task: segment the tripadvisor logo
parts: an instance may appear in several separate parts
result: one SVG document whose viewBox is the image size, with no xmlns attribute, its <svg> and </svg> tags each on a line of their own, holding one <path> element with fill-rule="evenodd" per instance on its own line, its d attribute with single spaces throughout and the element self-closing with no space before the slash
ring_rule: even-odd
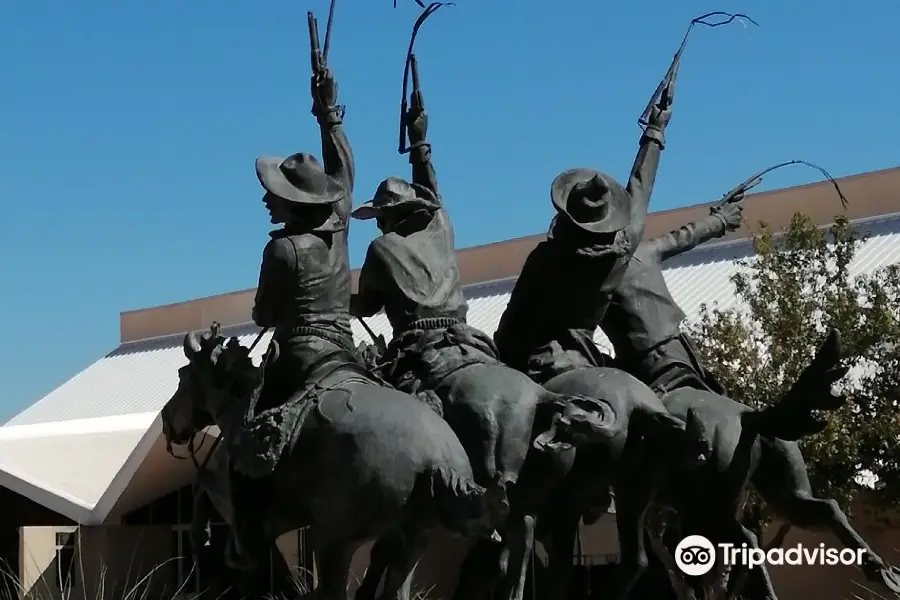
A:
<svg viewBox="0 0 900 600">
<path fill-rule="evenodd" d="M 723 566 L 742 565 L 750 568 L 762 565 L 825 565 L 829 566 L 844 565 L 862 566 L 865 551 L 861 549 L 846 549 L 826 548 L 824 544 L 820 544 L 816 547 L 806 547 L 799 545 L 787 548 L 774 548 L 767 551 L 762 549 L 749 547 L 746 543 L 739 545 L 728 543 L 721 543 L 715 546 L 704 536 L 693 535 L 685 538 L 676 546 L 675 559 L 676 565 L 685 575 L 698 576 L 708 573 L 714 566 L 717 558 L 721 560 Z"/>
</svg>

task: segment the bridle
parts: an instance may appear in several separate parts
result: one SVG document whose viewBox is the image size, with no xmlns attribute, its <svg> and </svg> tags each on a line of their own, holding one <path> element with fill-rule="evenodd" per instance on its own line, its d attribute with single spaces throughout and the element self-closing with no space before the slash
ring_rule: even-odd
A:
<svg viewBox="0 0 900 600">
<path fill-rule="evenodd" d="M 222 436 L 221 432 L 214 440 L 202 463 L 197 459 L 197 454 L 203 447 L 205 442 L 205 438 L 208 434 L 209 426 L 203 430 L 195 433 L 191 435 L 187 445 L 188 447 L 188 457 L 183 457 L 175 454 L 172 444 L 168 439 L 166 442 L 166 450 L 169 455 L 178 460 L 186 460 L 189 458 L 198 472 L 203 471 L 207 466 L 214 452 L 221 441 Z M 195 443 L 196 438 L 201 432 L 205 437 L 198 447 Z"/>
</svg>

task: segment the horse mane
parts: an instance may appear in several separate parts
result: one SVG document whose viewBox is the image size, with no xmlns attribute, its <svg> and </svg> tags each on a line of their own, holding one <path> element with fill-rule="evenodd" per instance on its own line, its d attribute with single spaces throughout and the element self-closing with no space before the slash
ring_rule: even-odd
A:
<svg viewBox="0 0 900 600">
<path fill-rule="evenodd" d="M 233 393 L 241 397 L 248 395 L 258 386 L 261 380 L 263 368 L 255 366 L 250 356 L 250 349 L 242 345 L 237 337 L 226 337 L 220 334 L 221 329 L 218 322 L 214 322 L 211 326 L 209 331 L 204 333 L 199 339 L 201 354 L 220 377 L 225 386 L 232 388 Z"/>
</svg>

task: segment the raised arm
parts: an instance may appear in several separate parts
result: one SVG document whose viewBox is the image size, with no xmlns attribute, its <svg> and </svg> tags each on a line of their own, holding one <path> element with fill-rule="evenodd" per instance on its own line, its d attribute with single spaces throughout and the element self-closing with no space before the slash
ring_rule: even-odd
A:
<svg viewBox="0 0 900 600">
<path fill-rule="evenodd" d="M 684 225 L 678 229 L 661 236 L 654 238 L 648 242 L 659 257 L 660 262 L 674 257 L 712 239 L 723 236 L 726 232 L 735 230 L 740 226 L 742 211 L 742 207 L 739 202 L 733 202 L 718 210 L 714 210 L 711 215 L 701 220 Z"/>
<path fill-rule="evenodd" d="M 326 69 L 319 75 L 313 76 L 311 86 L 314 107 L 313 112 L 319 124 L 321 133 L 323 164 L 326 173 L 340 181 L 348 194 L 338 203 L 337 211 L 344 223 L 348 221 L 352 203 L 352 196 L 355 180 L 355 165 L 351 147 L 344 131 L 343 124 L 344 107 L 337 105 L 337 86 L 331 71 Z"/>
<path fill-rule="evenodd" d="M 432 191 L 436 199 L 440 202 L 440 196 L 435 172 L 431 160 L 431 144 L 427 142 L 427 132 L 428 118 L 424 108 L 424 101 L 420 90 L 416 89 L 411 94 L 410 108 L 405 117 L 406 121 L 406 129 L 409 137 L 410 155 L 409 161 L 412 166 L 412 183 L 418 184 Z M 417 81 L 418 77 L 416 75 L 413 81 Z"/>
<path fill-rule="evenodd" d="M 260 327 L 272 327 L 276 326 L 284 302 L 286 297 L 287 287 L 295 274 L 296 265 L 294 261 L 295 257 L 289 241 L 283 238 L 274 238 L 269 241 L 264 249 L 259 278 L 252 314 L 253 321 Z"/>
<path fill-rule="evenodd" d="M 674 82 L 671 82 L 663 91 L 657 104 L 653 106 L 647 125 L 640 139 L 638 152 L 632 168 L 626 189 L 632 199 L 629 232 L 629 236 L 636 245 L 642 238 L 650 200 L 658 169 L 661 152 L 664 147 L 664 131 L 671 117 L 671 106 L 674 95 Z"/>
</svg>

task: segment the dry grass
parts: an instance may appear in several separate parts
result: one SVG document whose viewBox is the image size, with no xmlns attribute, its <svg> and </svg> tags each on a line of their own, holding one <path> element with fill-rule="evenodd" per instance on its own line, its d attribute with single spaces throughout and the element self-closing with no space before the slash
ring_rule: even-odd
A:
<svg viewBox="0 0 900 600">
<path fill-rule="evenodd" d="M 172 593 L 160 594 L 152 584 L 154 577 L 176 558 L 157 565 L 147 573 L 133 581 L 126 580 L 125 586 L 111 585 L 108 570 L 101 566 L 99 576 L 91 579 L 97 583 L 89 590 L 84 585 L 71 587 L 63 591 L 61 596 L 55 592 L 55 577 L 51 569 L 32 585 L 26 588 L 15 573 L 7 570 L 0 570 L 0 598 L 5 599 L 25 598 L 27 600 L 180 600 L 185 597 L 183 585 Z M 311 591 L 304 582 L 310 578 L 299 570 L 295 570 L 291 579 L 292 590 L 286 594 L 269 595 L 266 600 L 296 600 L 304 597 Z M 429 590 L 416 590 L 412 596 L 412 600 L 437 600 Z M 227 592 L 216 596 L 201 594 L 198 600 L 216 600 Z M 78 581 L 85 582 L 83 565 L 80 564 Z"/>
</svg>

